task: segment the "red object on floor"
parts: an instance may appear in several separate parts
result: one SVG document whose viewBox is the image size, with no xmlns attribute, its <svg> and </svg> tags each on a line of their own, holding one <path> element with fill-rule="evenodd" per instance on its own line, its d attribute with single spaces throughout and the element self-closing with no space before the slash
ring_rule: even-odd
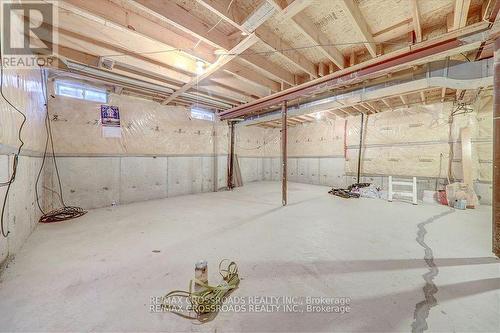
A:
<svg viewBox="0 0 500 333">
<path fill-rule="evenodd" d="M 443 205 L 448 205 L 448 199 L 447 201 L 446 191 L 444 190 L 439 190 L 438 193 L 438 201 Z"/>
</svg>

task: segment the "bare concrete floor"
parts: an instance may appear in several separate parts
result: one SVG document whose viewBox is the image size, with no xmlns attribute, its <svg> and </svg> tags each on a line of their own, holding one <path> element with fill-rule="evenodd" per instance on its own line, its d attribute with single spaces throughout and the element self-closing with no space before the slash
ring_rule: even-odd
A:
<svg viewBox="0 0 500 333">
<path fill-rule="evenodd" d="M 290 205 L 284 208 L 280 206 L 280 184 L 263 182 L 250 184 L 233 191 L 186 196 L 93 210 L 81 219 L 59 224 L 40 225 L 0 278 L 0 331 L 154 331 L 269 332 L 372 331 L 386 332 L 428 328 L 429 331 L 498 331 L 500 326 L 499 290 L 500 286 L 499 261 L 491 255 L 491 209 L 485 206 L 475 210 L 455 211 L 436 205 L 418 205 L 369 199 L 347 200 L 328 195 L 326 187 L 290 183 Z M 163 295 L 173 289 L 185 289 L 193 275 L 193 263 L 200 258 L 208 259 L 211 283 L 218 283 L 217 264 L 223 257 L 238 261 L 242 282 L 233 297 L 277 296 L 351 297 L 350 313 L 286 313 L 282 311 L 263 313 L 220 313 L 214 321 L 201 325 L 171 314 L 150 312 L 150 297 Z M 424 247 L 433 256 L 436 269 L 431 272 L 424 258 Z M 427 303 L 423 290 L 426 272 L 427 286 Z M 413 317 L 418 303 L 418 321 Z"/>
</svg>

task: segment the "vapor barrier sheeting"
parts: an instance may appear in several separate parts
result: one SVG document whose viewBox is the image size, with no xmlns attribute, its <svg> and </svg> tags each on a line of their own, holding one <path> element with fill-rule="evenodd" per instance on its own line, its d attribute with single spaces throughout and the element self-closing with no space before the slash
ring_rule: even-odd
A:
<svg viewBox="0 0 500 333">
<path fill-rule="evenodd" d="M 103 131 L 101 116 L 101 107 L 104 103 L 99 103 L 59 96 L 51 100 L 50 107 L 56 150 L 61 154 L 84 155 L 116 154 L 121 155 L 175 155 L 208 154 L 214 153 L 214 135 L 219 134 L 217 143 L 218 149 L 224 150 L 224 144 L 227 144 L 227 132 L 221 123 L 214 127 L 214 122 L 204 120 L 192 119 L 187 108 L 166 106 L 159 103 L 143 99 L 127 96 L 111 94 L 107 104 L 118 107 L 120 119 L 119 137 L 107 137 Z"/>
</svg>

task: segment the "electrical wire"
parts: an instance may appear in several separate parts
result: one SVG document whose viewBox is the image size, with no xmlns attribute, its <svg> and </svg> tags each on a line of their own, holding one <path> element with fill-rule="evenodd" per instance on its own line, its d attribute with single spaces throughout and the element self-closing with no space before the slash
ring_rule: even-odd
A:
<svg viewBox="0 0 500 333">
<path fill-rule="evenodd" d="M 18 164 L 18 160 L 21 150 L 24 145 L 24 141 L 22 139 L 22 130 L 25 124 L 27 119 L 25 113 L 23 112 L 15 106 L 13 104 L 4 94 L 3 88 L 4 78 L 3 59 L 1 39 L 0 37 L 0 94 L 9 106 L 22 116 L 22 121 L 19 127 L 18 132 L 18 140 L 20 141 L 20 145 L 18 146 L 17 153 L 14 154 L 13 167 L 12 173 L 7 182 L 1 183 L 1 186 L 7 186 L 4 196 L 0 216 L 0 231 L 1 235 L 5 238 L 9 235 L 10 231 L 6 231 L 4 224 L 4 218 L 6 207 L 8 197 L 12 183 L 15 181 L 17 170 Z"/>
<path fill-rule="evenodd" d="M 42 94 L 44 97 L 44 103 L 46 114 L 45 118 L 46 138 L 45 146 L 41 166 L 38 173 L 35 184 L 35 190 L 37 206 L 42 214 L 38 222 L 45 223 L 60 222 L 79 217 L 84 215 L 88 212 L 79 207 L 71 206 L 67 206 L 64 201 L 62 185 L 59 172 L 52 133 L 50 121 L 50 117 L 48 104 L 47 91 L 47 79 L 41 66 L 40 69 L 40 77 L 42 89 Z M 45 212 L 41 206 L 38 191 L 38 186 L 47 156 L 49 141 L 53 163 L 58 184 L 59 192 L 49 189 L 52 192 L 57 194 L 62 207 L 46 212 Z"/>
<path fill-rule="evenodd" d="M 237 56 L 235 57 L 246 56 L 260 55 L 269 56 L 278 53 L 283 53 L 304 50 L 315 48 L 324 47 L 352 46 L 369 44 L 369 42 L 364 42 L 361 41 L 357 42 L 333 43 L 312 44 L 298 47 L 294 47 L 275 49 L 267 51 L 255 51 L 247 50 L 241 53 L 231 53 L 227 52 L 223 53 L 217 53 L 217 55 L 224 56 Z M 191 52 L 195 50 L 192 48 L 174 48 L 172 49 L 155 51 L 139 52 L 134 52 L 134 54 L 139 55 L 150 55 L 167 53 L 174 52 Z M 407 43 L 397 42 L 381 42 L 377 45 L 403 46 L 407 46 Z M 118 53 L 107 54 L 101 55 L 101 57 L 106 57 L 110 58 L 115 57 L 123 57 L 128 56 L 128 54 Z"/>
<path fill-rule="evenodd" d="M 188 319 L 196 319 L 202 322 L 206 322 L 212 319 L 217 313 L 225 297 L 230 292 L 238 287 L 240 280 L 238 273 L 238 268 L 236 263 L 227 259 L 223 259 L 219 264 L 219 274 L 223 277 L 223 282 L 217 286 L 211 286 L 196 279 L 190 281 L 188 291 L 178 290 L 171 291 L 164 296 L 162 306 L 166 310 Z M 190 306 L 187 310 L 192 310 L 195 314 L 194 316 L 187 315 L 179 312 L 179 308 L 177 302 L 178 298 L 184 298 L 189 302 Z M 204 288 L 199 291 L 193 291 L 193 282 Z M 227 267 L 223 268 L 224 262 L 228 262 Z M 169 302 L 171 298 L 173 303 Z"/>
<path fill-rule="evenodd" d="M 207 34 L 211 32 L 214 29 L 222 22 L 223 18 L 221 17 L 218 21 L 218 22 L 213 25 L 209 30 L 208 28 Z M 194 45 L 193 50 L 196 49 L 201 42 L 203 40 L 199 39 L 198 39 L 197 43 Z M 229 4 L 226 9 L 226 11 L 229 11 L 230 8 L 234 1 L 235 0 L 231 0 Z"/>
</svg>

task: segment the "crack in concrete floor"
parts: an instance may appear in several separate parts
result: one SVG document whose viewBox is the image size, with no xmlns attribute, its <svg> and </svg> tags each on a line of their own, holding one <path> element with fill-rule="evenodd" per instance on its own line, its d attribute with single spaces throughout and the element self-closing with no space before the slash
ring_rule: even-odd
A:
<svg viewBox="0 0 500 333">
<path fill-rule="evenodd" d="M 432 223 L 441 218 L 454 212 L 454 208 L 447 211 L 431 217 L 423 222 L 422 222 L 417 225 L 418 229 L 416 240 L 418 244 L 424 248 L 424 259 L 429 269 L 426 273 L 422 275 L 426 283 L 423 289 L 425 299 L 415 305 L 414 320 L 411 326 L 412 328 L 412 332 L 422 332 L 428 329 L 427 319 L 431 308 L 437 305 L 437 299 L 433 296 L 439 291 L 433 281 L 440 271 L 435 263 L 432 249 L 425 242 L 425 235 L 427 234 L 426 225 Z"/>
</svg>

